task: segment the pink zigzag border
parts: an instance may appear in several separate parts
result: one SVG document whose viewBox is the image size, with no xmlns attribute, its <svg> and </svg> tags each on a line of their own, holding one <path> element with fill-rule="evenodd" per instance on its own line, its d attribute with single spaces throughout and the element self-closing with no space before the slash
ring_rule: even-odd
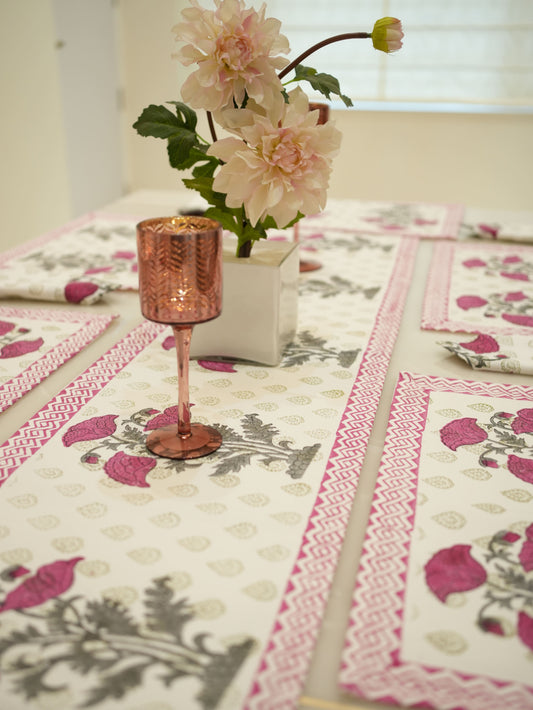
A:
<svg viewBox="0 0 533 710">
<path fill-rule="evenodd" d="M 41 446 L 55 435 L 77 412 L 85 404 L 89 401 L 107 384 L 140 352 L 163 330 L 166 326 L 145 321 L 137 327 L 105 353 L 91 366 L 56 396 L 2 446 L 2 454 L 0 458 L 0 486 L 27 459 L 33 455 Z"/>
<path fill-rule="evenodd" d="M 377 320 L 338 429 L 326 470 L 299 552 L 298 557 L 289 579 L 277 617 L 245 705 L 246 710 L 287 709 L 295 707 L 301 689 L 318 632 L 341 546 L 366 449 L 392 350 L 397 335 L 414 265 L 418 241 L 407 238 L 400 245 L 394 270 L 378 314 Z"/>
<path fill-rule="evenodd" d="M 34 361 L 23 371 L 0 385 L 0 413 L 5 410 L 62 365 L 79 352 L 105 330 L 118 315 L 95 315 L 82 312 L 6 307 L 0 307 L 0 318 L 22 318 L 48 321 L 78 323 L 80 328 Z"/>
<path fill-rule="evenodd" d="M 435 245 L 426 284 L 421 325 L 423 329 L 430 330 L 472 333 L 512 334 L 532 334 L 532 328 L 508 325 L 500 320 L 486 318 L 484 322 L 477 325 L 473 322 L 450 320 L 449 311 L 452 270 L 453 270 L 456 252 L 467 246 L 472 248 L 472 243 L 468 245 L 442 242 Z M 485 242 L 478 247 L 480 255 L 485 255 L 493 251 L 511 251 L 515 253 L 525 252 L 533 260 L 533 248 L 521 245 L 495 244 Z"/>
<path fill-rule="evenodd" d="M 525 710 L 533 707 L 533 687 L 529 690 L 517 683 L 494 682 L 487 678 L 469 676 L 445 669 L 430 669 L 411 662 L 399 662 L 403 608 L 410 540 L 413 529 L 421 439 L 426 422 L 428 402 L 432 391 L 444 391 L 523 400 L 530 402 L 533 398 L 533 388 L 525 386 L 464 381 L 401 372 L 394 395 L 385 445 L 360 564 L 342 661 L 340 685 L 345 691 L 374 700 L 422 707 L 479 710 Z"/>
</svg>

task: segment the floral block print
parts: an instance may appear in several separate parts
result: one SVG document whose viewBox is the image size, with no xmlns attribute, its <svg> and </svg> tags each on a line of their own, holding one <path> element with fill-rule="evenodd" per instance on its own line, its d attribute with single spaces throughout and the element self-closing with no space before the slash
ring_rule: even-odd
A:
<svg viewBox="0 0 533 710">
<path fill-rule="evenodd" d="M 113 320 L 114 316 L 93 316 L 86 313 L 3 307 L 0 310 L 0 411 L 3 411 L 38 384 L 48 375 L 73 356 L 102 332 Z"/>
<path fill-rule="evenodd" d="M 383 454 L 354 594 L 340 680 L 343 689 L 374 700 L 391 701 L 404 705 L 471 710 L 498 710 L 504 707 L 519 710 L 533 709 L 533 514 L 533 391 L 531 387 L 468 382 L 402 373 L 395 392 Z"/>
<path fill-rule="evenodd" d="M 16 297 L 34 300 L 55 301 L 86 305 L 95 303 L 113 289 L 134 290 L 138 288 L 136 245 L 136 221 L 133 217 L 123 218 L 90 214 L 12 250 L 0 255 L 0 297 Z"/>
<path fill-rule="evenodd" d="M 153 706 L 197 710 L 226 707 L 235 710 L 296 706 L 303 685 L 325 607 L 412 272 L 417 245 L 415 239 L 346 239 L 337 233 L 338 246 L 324 250 L 321 274 L 301 284 L 307 291 L 299 310 L 299 332 L 276 369 L 238 361 L 192 360 L 190 376 L 191 418 L 219 428 L 223 445 L 204 459 L 183 461 L 160 458 L 146 449 L 146 435 L 155 427 L 175 421 L 177 400 L 176 360 L 171 328 L 146 321 L 124 338 L 47 405 L 0 449 L 0 707 L 29 710 L 52 703 L 57 710 Z"/>
<path fill-rule="evenodd" d="M 499 335 L 495 337 L 485 334 L 480 334 L 472 341 L 455 342 L 451 341 L 441 342 L 442 346 L 459 357 L 474 369 L 480 369 L 498 371 L 507 373 L 528 374 L 533 374 L 533 335 Z"/>
<path fill-rule="evenodd" d="M 473 224 L 464 224 L 461 230 L 465 236 L 491 240 L 506 241 L 512 241 L 528 243 L 533 243 L 533 223 L 503 222 L 480 222 Z"/>
<path fill-rule="evenodd" d="M 443 243 L 436 245 L 426 287 L 422 327 L 428 329 L 490 334 L 533 334 L 533 247 L 517 245 L 467 243 L 449 244 Z"/>
</svg>

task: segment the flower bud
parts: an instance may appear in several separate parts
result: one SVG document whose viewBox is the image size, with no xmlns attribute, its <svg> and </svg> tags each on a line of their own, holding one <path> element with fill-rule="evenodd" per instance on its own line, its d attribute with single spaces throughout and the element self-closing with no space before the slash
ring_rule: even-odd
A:
<svg viewBox="0 0 533 710">
<path fill-rule="evenodd" d="M 375 24 L 371 35 L 374 48 L 389 53 L 399 50 L 402 46 L 402 39 L 404 36 L 401 21 L 396 18 L 390 17 L 386 17 L 378 20 Z"/>
</svg>

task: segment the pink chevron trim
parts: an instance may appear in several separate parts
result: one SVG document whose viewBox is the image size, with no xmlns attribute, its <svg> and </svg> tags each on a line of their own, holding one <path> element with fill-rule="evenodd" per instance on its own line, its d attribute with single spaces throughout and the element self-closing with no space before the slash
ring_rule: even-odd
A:
<svg viewBox="0 0 533 710">
<path fill-rule="evenodd" d="M 435 244 L 426 285 L 421 324 L 422 329 L 441 331 L 475 333 L 504 334 L 531 334 L 531 328 L 508 325 L 500 319 L 487 319 L 477 327 L 473 322 L 463 321 L 454 321 L 450 319 L 449 310 L 452 272 L 457 253 L 463 249 L 472 247 L 472 244 L 442 243 Z M 504 252 L 523 253 L 528 260 L 533 262 L 533 248 L 528 246 L 487 243 L 485 240 L 479 248 L 479 254 L 486 257 L 493 253 Z"/>
<path fill-rule="evenodd" d="M 376 323 L 340 423 L 323 480 L 299 551 L 297 561 L 290 576 L 276 620 L 258 667 L 252 687 L 244 706 L 248 710 L 288 710 L 295 707 L 300 693 L 321 622 L 342 542 L 381 391 L 399 326 L 413 270 L 418 241 L 408 238 L 401 241 L 392 275 L 377 316 Z"/>
<path fill-rule="evenodd" d="M 103 332 L 118 315 L 96 315 L 80 312 L 9 307 L 1 307 L 0 312 L 0 318 L 25 319 L 33 320 L 76 323 L 80 326 L 77 331 L 73 333 L 41 356 L 16 376 L 0 385 L 0 412 L 5 410 L 49 375 L 76 354 Z"/>
<path fill-rule="evenodd" d="M 409 549 L 414 523 L 420 444 L 425 425 L 429 398 L 432 392 L 441 391 L 509 398 L 532 402 L 533 387 L 465 381 L 401 373 L 394 394 L 384 450 L 361 558 L 340 673 L 340 685 L 343 690 L 372 700 L 424 707 L 449 708 L 456 710 L 525 710 L 533 707 L 533 688 L 514 683 L 495 682 L 486 677 L 467 676 L 447 669 L 428 668 L 412 662 L 402 662 L 399 657 L 403 617 L 403 607 Z"/>
<path fill-rule="evenodd" d="M 26 424 L 3 445 L 0 460 L 0 487 L 23 462 L 30 457 L 46 442 L 56 434 L 59 429 L 74 416 L 79 409 L 89 401 L 107 384 L 167 326 L 144 321 L 103 355 L 90 367 L 46 405 Z"/>
</svg>

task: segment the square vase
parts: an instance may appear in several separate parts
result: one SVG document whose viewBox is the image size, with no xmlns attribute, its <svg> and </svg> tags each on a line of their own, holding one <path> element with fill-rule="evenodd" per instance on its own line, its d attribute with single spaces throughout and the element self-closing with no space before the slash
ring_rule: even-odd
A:
<svg viewBox="0 0 533 710">
<path fill-rule="evenodd" d="M 297 326 L 298 287 L 299 266 L 298 243 L 262 240 L 255 243 L 250 257 L 236 258 L 236 240 L 231 236 L 224 236 L 222 313 L 217 319 L 194 326 L 191 342 L 190 353 L 191 358 L 201 359 L 220 358 L 245 360 L 272 366 L 279 365 L 284 348 L 294 339 Z"/>
</svg>

